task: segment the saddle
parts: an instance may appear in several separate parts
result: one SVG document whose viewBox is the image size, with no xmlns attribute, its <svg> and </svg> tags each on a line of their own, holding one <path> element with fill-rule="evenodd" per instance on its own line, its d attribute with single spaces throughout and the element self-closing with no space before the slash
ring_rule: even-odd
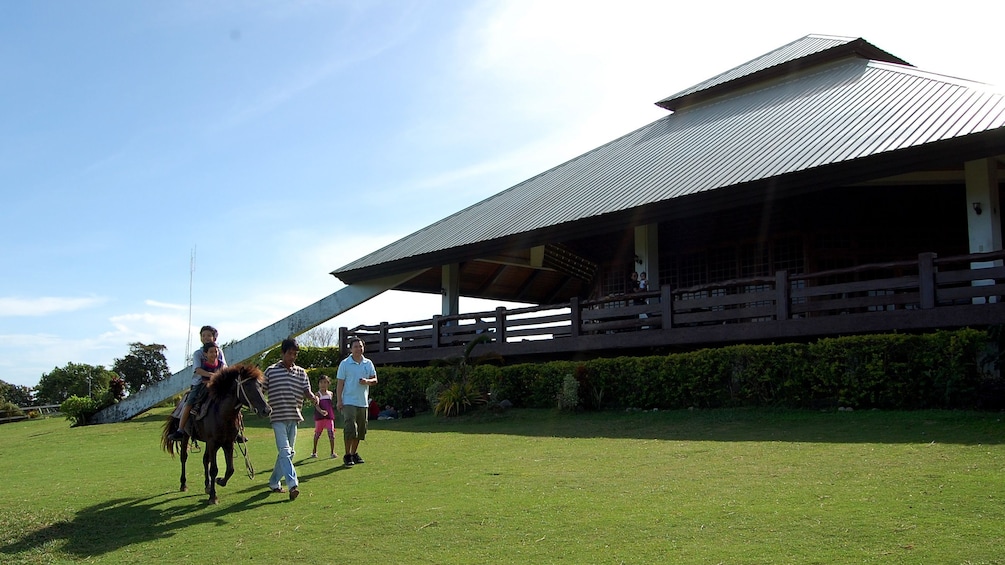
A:
<svg viewBox="0 0 1005 565">
<path fill-rule="evenodd" d="M 198 404 L 194 404 L 192 410 L 192 415 L 195 420 L 201 420 L 207 415 L 208 411 L 208 407 L 209 403 L 204 400 L 200 402 L 200 399 L 195 399 Z"/>
<path fill-rule="evenodd" d="M 184 432 L 195 440 L 204 441 L 198 433 L 195 424 L 196 422 L 205 418 L 208 414 L 209 404 L 210 406 L 208 390 L 203 387 L 194 399 L 190 409 L 190 416 L 187 421 L 185 427 Z M 173 416 L 180 419 L 182 411 L 186 405 L 187 400 L 192 391 L 185 393 L 175 410 Z"/>
<path fill-rule="evenodd" d="M 196 421 L 202 419 L 207 415 L 209 403 L 206 400 L 205 395 L 200 395 L 202 398 L 196 398 L 190 409 L 190 416 L 185 425 L 185 433 L 194 439 L 202 441 L 202 438 L 198 436 L 194 425 Z M 186 392 L 181 398 L 172 414 L 174 418 L 180 419 L 183 411 L 187 405 L 187 402 L 190 392 Z"/>
<path fill-rule="evenodd" d="M 192 404 L 192 412 L 189 416 L 189 421 L 185 423 L 185 433 L 187 433 L 194 439 L 201 441 L 206 441 L 199 434 L 195 426 L 195 422 L 205 417 L 209 407 L 209 402 L 204 402 L 200 404 Z"/>
</svg>

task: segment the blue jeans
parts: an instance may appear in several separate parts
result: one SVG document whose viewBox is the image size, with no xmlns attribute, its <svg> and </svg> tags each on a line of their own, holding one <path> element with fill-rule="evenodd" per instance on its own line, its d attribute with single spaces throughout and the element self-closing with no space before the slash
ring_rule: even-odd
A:
<svg viewBox="0 0 1005 565">
<path fill-rule="evenodd" d="M 270 488 L 277 488 L 281 486 L 281 479 L 285 478 L 287 487 L 291 489 L 298 487 L 298 479 L 292 461 L 292 457 L 296 441 L 298 421 L 290 421 L 272 422 L 278 454 L 269 483 Z"/>
</svg>

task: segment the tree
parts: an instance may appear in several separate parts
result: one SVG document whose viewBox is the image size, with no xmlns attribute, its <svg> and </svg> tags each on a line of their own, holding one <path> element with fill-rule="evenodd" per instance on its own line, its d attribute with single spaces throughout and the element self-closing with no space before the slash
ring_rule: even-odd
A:
<svg viewBox="0 0 1005 565">
<path fill-rule="evenodd" d="M 318 326 L 306 332 L 297 338 L 299 345 L 303 346 L 322 347 L 329 347 L 337 345 L 338 335 L 336 329 L 332 327 Z"/>
<path fill-rule="evenodd" d="M 114 360 L 112 370 L 122 376 L 131 394 L 135 393 L 145 386 L 164 380 L 171 375 L 164 352 L 167 348 L 163 345 L 157 344 L 146 345 L 139 342 L 129 344 L 130 352 L 124 358 Z"/>
<path fill-rule="evenodd" d="M 108 389 L 109 383 L 116 375 L 102 366 L 93 366 L 85 364 L 77 364 L 72 362 L 61 368 L 55 368 L 50 372 L 42 375 L 39 384 L 36 388 L 36 401 L 41 404 L 61 404 L 71 396 L 98 398 Z"/>
<path fill-rule="evenodd" d="M 6 400 L 18 406 L 24 407 L 33 405 L 32 396 L 33 389 L 30 387 L 16 385 L 0 380 L 0 399 Z"/>
</svg>

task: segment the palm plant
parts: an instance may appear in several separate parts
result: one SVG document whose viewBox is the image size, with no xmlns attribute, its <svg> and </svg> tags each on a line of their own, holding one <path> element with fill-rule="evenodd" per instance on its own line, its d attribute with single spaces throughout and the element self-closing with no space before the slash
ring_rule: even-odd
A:
<svg viewBox="0 0 1005 565">
<path fill-rule="evenodd" d="M 438 392 L 433 412 L 438 415 L 451 416 L 460 415 L 475 406 L 486 403 L 486 396 L 470 378 L 471 366 L 489 362 L 502 362 L 502 357 L 493 352 L 477 356 L 472 355 L 474 348 L 480 344 L 490 342 L 493 337 L 489 334 L 480 334 L 465 346 L 464 352 L 460 355 L 432 361 L 432 366 L 446 367 L 450 369 L 450 382 Z"/>
</svg>

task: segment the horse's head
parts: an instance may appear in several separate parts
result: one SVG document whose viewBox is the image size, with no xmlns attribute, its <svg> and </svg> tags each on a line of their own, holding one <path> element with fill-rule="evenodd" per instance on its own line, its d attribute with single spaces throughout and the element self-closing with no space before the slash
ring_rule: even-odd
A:
<svg viewBox="0 0 1005 565">
<path fill-rule="evenodd" d="M 258 368 L 252 365 L 241 364 L 234 367 L 239 370 L 238 379 L 238 397 L 241 403 L 248 406 L 254 410 L 257 415 L 262 416 L 268 416 L 272 412 L 271 408 L 266 401 L 262 391 L 262 385 L 264 378 L 262 371 Z"/>
</svg>

